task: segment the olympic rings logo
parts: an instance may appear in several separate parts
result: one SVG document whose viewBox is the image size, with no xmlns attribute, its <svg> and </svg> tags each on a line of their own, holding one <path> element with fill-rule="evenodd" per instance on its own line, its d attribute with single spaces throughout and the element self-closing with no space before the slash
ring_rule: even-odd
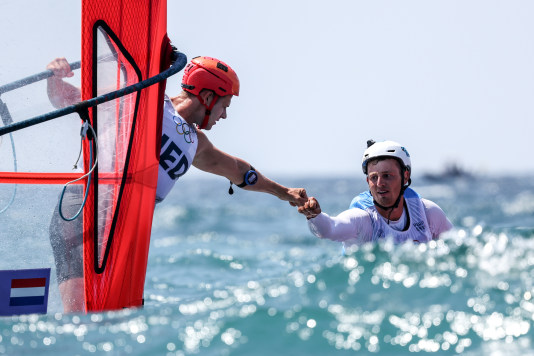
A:
<svg viewBox="0 0 534 356">
<path fill-rule="evenodd" d="M 196 130 L 191 126 L 188 123 L 184 122 L 177 121 L 178 117 L 174 116 L 173 115 L 173 120 L 176 124 L 176 130 L 179 135 L 183 135 L 184 136 L 184 140 L 188 143 L 193 143 L 194 141 L 191 135 L 191 134 L 196 132 Z"/>
</svg>

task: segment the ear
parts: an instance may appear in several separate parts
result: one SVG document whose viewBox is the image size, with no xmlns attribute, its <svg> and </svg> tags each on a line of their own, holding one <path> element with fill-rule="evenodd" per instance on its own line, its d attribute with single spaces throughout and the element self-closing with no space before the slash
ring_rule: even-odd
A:
<svg viewBox="0 0 534 356">
<path fill-rule="evenodd" d="M 206 106 L 209 106 L 211 102 L 212 99 L 213 101 L 213 92 L 209 90 L 202 90 L 199 94 L 203 101 Z"/>
<path fill-rule="evenodd" d="M 410 177 L 410 171 L 406 170 L 404 172 L 404 180 L 405 184 L 408 184 Z"/>
</svg>

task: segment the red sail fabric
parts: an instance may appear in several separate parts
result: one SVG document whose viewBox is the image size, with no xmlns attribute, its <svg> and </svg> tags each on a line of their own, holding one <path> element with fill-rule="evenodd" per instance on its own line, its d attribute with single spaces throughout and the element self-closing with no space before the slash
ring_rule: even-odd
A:
<svg viewBox="0 0 534 356">
<path fill-rule="evenodd" d="M 92 124 L 96 129 L 98 141 L 98 165 L 83 216 L 84 230 L 84 267 L 86 311 L 99 311 L 141 306 L 143 302 L 143 294 L 157 181 L 163 95 L 165 87 L 164 82 L 100 106 L 89 111 Z M 82 0 L 82 101 L 154 76 L 169 65 L 168 59 L 169 43 L 166 33 L 166 0 Z M 84 147 L 85 167 L 90 167 L 89 156 L 89 145 Z"/>
</svg>

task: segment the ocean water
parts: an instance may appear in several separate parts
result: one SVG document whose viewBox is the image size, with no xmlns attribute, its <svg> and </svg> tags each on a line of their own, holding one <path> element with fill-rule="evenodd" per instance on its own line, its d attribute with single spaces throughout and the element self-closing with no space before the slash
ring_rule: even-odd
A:
<svg viewBox="0 0 534 356">
<path fill-rule="evenodd" d="M 534 176 L 478 178 L 434 183 L 415 178 L 413 186 L 421 195 L 438 203 L 456 227 L 437 242 L 419 245 L 409 243 L 395 246 L 387 242 L 362 246 L 342 254 L 340 243 L 315 238 L 308 230 L 305 218 L 297 213 L 295 208 L 269 195 L 238 190 L 232 197 L 227 194 L 228 182 L 223 179 L 187 178 L 178 184 L 166 201 L 156 208 L 145 290 L 144 308 L 92 314 L 62 314 L 56 304 L 50 314 L 0 318 L 0 355 L 93 355 L 390 355 L 426 354 L 447 355 L 534 355 Z M 319 200 L 324 211 L 336 215 L 346 208 L 354 195 L 365 189 L 363 177 L 343 178 L 275 178 L 286 186 L 303 186 Z"/>
</svg>

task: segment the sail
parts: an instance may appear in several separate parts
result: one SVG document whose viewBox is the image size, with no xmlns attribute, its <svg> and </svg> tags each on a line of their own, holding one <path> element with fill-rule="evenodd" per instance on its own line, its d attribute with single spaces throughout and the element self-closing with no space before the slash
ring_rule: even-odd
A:
<svg viewBox="0 0 534 356">
<path fill-rule="evenodd" d="M 93 151 L 97 153 L 98 163 L 91 185 L 87 204 L 83 214 L 84 235 L 83 240 L 85 301 L 87 311 L 97 311 L 139 306 L 143 304 L 143 293 L 157 181 L 164 82 L 108 102 L 90 110 L 89 115 L 98 139 Z M 82 101 L 128 86 L 155 75 L 168 66 L 169 41 L 166 35 L 166 2 L 162 0 L 83 0 L 82 8 Z M 86 170 L 91 166 L 89 142 L 85 144 L 84 153 Z"/>
<path fill-rule="evenodd" d="M 71 69 L 81 68 L 81 82 L 72 88 L 81 87 L 81 101 L 50 111 L 51 99 L 40 105 L 29 105 L 21 98 L 31 98 L 31 103 L 39 103 L 49 93 L 56 93 L 42 80 L 55 75 L 49 70 L 0 86 L 0 227 L 0 252 L 11 251 L 0 262 L 0 271 L 5 277 L 0 285 L 0 309 L 5 313 L 24 313 L 18 306 L 20 293 L 27 293 L 13 279 L 35 278 L 22 276 L 33 271 L 48 271 L 43 295 L 40 278 L 39 294 L 32 296 L 31 302 L 40 302 L 44 313 L 50 299 L 55 312 L 63 304 L 64 310 L 81 310 L 79 301 L 83 298 L 85 311 L 100 311 L 142 306 L 152 220 L 156 191 L 165 79 L 183 69 L 186 63 L 186 56 L 172 49 L 166 34 L 166 0 L 82 0 L 82 61 L 71 63 Z M 77 162 L 72 169 L 74 152 L 83 152 L 81 165 Z"/>
</svg>

